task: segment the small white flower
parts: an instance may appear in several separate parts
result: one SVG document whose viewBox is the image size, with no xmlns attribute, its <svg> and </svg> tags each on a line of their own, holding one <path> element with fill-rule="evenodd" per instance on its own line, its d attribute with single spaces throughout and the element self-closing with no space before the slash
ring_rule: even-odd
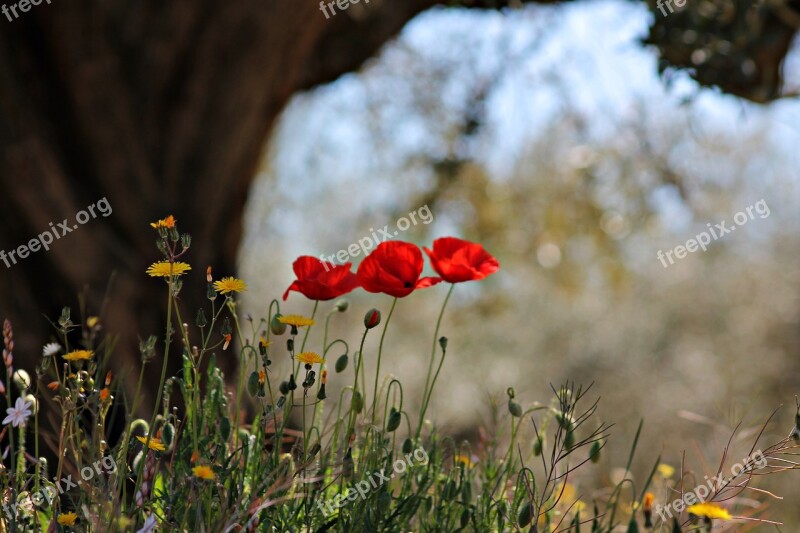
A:
<svg viewBox="0 0 800 533">
<path fill-rule="evenodd" d="M 43 348 L 43 356 L 47 357 L 52 356 L 60 352 L 61 348 L 60 344 L 54 342 L 46 344 Z"/>
<path fill-rule="evenodd" d="M 158 525 L 157 519 L 153 513 L 146 518 L 142 528 L 141 528 L 135 533 L 151 533 L 155 532 Z"/>
<path fill-rule="evenodd" d="M 7 408 L 7 415 L 1 424 L 6 425 L 10 423 L 15 427 L 24 426 L 25 423 L 28 417 L 32 414 L 30 410 L 31 404 L 20 397 L 17 397 L 14 407 Z"/>
</svg>

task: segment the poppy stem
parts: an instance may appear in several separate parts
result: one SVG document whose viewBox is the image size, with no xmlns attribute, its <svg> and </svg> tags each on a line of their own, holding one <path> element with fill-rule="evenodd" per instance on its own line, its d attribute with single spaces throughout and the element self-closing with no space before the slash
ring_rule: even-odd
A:
<svg viewBox="0 0 800 533">
<path fill-rule="evenodd" d="M 428 388 L 432 387 L 431 378 L 435 357 L 437 340 L 444 312 L 455 286 L 455 282 L 451 284 L 439 313 L 434 333 L 428 371 L 422 397 L 423 399 L 423 405 L 421 411 L 417 430 L 415 438 L 419 439 L 424 421 L 424 417 L 429 403 L 426 399 L 429 395 Z"/>
<path fill-rule="evenodd" d="M 374 426 L 377 406 L 377 396 L 378 384 L 380 377 L 381 357 L 384 340 L 388 327 L 390 321 L 398 299 L 396 296 L 393 301 L 384 326 L 380 340 L 377 360 L 376 375 L 373 395 L 372 412 L 372 423 Z"/>
</svg>

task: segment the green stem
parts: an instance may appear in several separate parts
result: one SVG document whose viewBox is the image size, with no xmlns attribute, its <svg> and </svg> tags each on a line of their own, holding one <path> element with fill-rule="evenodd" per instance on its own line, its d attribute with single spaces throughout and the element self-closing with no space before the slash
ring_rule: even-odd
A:
<svg viewBox="0 0 800 533">
<path fill-rule="evenodd" d="M 390 321 L 396 306 L 398 299 L 396 296 L 394 299 L 385 323 L 380 340 L 377 360 L 376 375 L 373 395 L 372 412 L 372 423 L 374 426 L 375 420 L 375 413 L 377 406 L 377 396 L 378 384 L 380 377 L 380 372 L 382 352 L 385 337 L 388 327 Z"/>
<path fill-rule="evenodd" d="M 432 389 L 431 377 L 434 363 L 437 341 L 441 323 L 445 309 L 448 303 L 455 286 L 452 282 L 448 291 L 445 299 L 439 313 L 433 337 L 431 355 L 423 393 L 423 399 L 427 397 L 429 387 Z M 416 434 L 416 439 L 418 439 L 421 433 L 422 426 L 424 422 L 425 411 L 427 410 L 427 403 L 426 401 L 421 411 L 418 428 Z"/>
<path fill-rule="evenodd" d="M 169 354 L 171 343 L 171 337 L 170 333 L 172 316 L 174 278 L 170 277 L 168 292 L 168 298 L 167 321 L 165 336 L 165 343 L 164 358 L 156 399 L 148 428 L 147 437 L 143 448 L 146 456 L 153 434 L 155 421 L 158 413 L 163 392 L 163 388 L 167 373 Z M 139 490 L 141 480 L 141 476 L 146 460 L 142 459 L 137 470 L 135 489 L 134 493 Z"/>
</svg>

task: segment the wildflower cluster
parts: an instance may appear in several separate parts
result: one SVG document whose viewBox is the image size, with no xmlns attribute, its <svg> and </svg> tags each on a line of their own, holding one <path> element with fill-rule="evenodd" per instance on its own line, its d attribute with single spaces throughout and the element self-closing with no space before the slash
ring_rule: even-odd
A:
<svg viewBox="0 0 800 533">
<path fill-rule="evenodd" d="M 206 266 L 205 305 L 190 311 L 181 299 L 184 275 L 193 269 L 188 260 L 192 237 L 179 233 L 174 216 L 152 222 L 161 256 L 145 273 L 164 282 L 167 299 L 163 342 L 153 335 L 139 341 L 141 364 L 133 395 L 128 397 L 122 380 L 106 370 L 114 347 L 113 336 L 104 334 L 102 316 L 86 316 L 75 322 L 68 307 L 53 324 L 56 338 L 45 344 L 35 378 L 13 367 L 14 334 L 10 321 L 3 328 L 5 379 L 0 384 L 8 409 L 0 439 L 9 460 L 0 469 L 4 499 L 17 511 L 13 517 L 0 517 L 1 531 L 170 531 L 505 531 L 530 527 L 534 531 L 580 531 L 581 524 L 592 522 L 592 531 L 609 533 L 628 523 L 628 531 L 667 525 L 679 532 L 740 519 L 725 502 L 731 488 L 745 489 L 755 474 L 794 469 L 795 433 L 765 451 L 765 469 L 739 475 L 666 525 L 654 510 L 656 494 L 674 488 L 668 466 L 659 463 L 637 492 L 630 470 L 639 435 L 631 451 L 625 478 L 601 497 L 582 498 L 575 472 L 598 461 L 609 438 L 609 424 L 597 423 L 597 401 L 584 407 L 588 390 L 570 383 L 555 389 L 550 403 L 524 403 L 510 387 L 503 402 L 494 402 L 492 422 L 476 443 L 457 443 L 437 432 L 425 417 L 448 350 L 448 338 L 440 335 L 444 311 L 456 285 L 485 278 L 499 271 L 499 262 L 478 244 L 452 237 L 436 239 L 430 249 L 399 241 L 381 242 L 353 272 L 350 264 L 332 265 L 308 255 L 294 261 L 295 278 L 283 295 L 283 302 L 295 291 L 314 303 L 308 314 L 281 314 L 281 300 L 271 300 L 262 319 L 241 316 L 237 299 L 248 284 L 230 275 L 215 280 L 212 266 Z M 410 412 L 400 381 L 380 374 L 385 338 L 399 300 L 444 282 L 449 283 L 433 332 L 430 357 L 416 412 Z M 346 320 L 350 304 L 343 296 L 358 289 L 391 297 L 386 309 L 370 308 L 352 325 L 362 329 L 357 351 L 342 338 L 329 339 L 331 319 Z M 38 399 L 44 397 L 61 415 L 50 439 L 60 451 L 53 473 L 40 451 Z M 31 494 L 55 494 L 54 482 L 99 463 L 116 466 L 50 498 L 31 498 Z M 160 379 L 151 398 L 142 394 L 146 366 L 156 361 L 161 365 Z M 237 374 L 227 383 L 216 361 L 222 357 L 238 359 Z M 380 329 L 377 351 L 367 350 L 365 340 Z M 114 431 L 111 417 L 117 412 L 125 419 L 121 434 Z M 437 276 L 423 276 L 425 252 Z M 32 421 L 35 434 L 33 454 L 27 445 Z M 178 358 L 180 370 L 171 374 L 169 360 Z M 153 406 L 147 418 L 138 418 L 145 404 Z M 324 314 L 321 305 L 336 300 Z"/>
</svg>

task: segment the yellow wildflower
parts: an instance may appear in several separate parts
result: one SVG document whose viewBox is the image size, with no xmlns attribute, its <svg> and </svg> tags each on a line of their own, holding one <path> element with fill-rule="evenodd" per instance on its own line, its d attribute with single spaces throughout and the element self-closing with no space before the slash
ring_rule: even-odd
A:
<svg viewBox="0 0 800 533">
<path fill-rule="evenodd" d="M 156 221 L 158 222 L 150 223 L 151 227 L 155 229 L 164 228 L 169 229 L 174 228 L 177 221 L 172 214 L 166 218 Z"/>
<path fill-rule="evenodd" d="M 730 520 L 732 517 L 727 510 L 716 504 L 712 503 L 698 503 L 687 508 L 687 513 L 700 517 L 704 517 L 712 519 Z"/>
<path fill-rule="evenodd" d="M 93 356 L 93 352 L 88 350 L 77 350 L 68 353 L 62 356 L 64 360 L 71 361 L 88 360 Z"/>
<path fill-rule="evenodd" d="M 77 514 L 73 512 L 68 513 L 60 514 L 57 519 L 58 524 L 64 526 L 70 527 L 74 525 L 77 519 Z"/>
<path fill-rule="evenodd" d="M 321 357 L 321 356 L 314 352 L 304 352 L 297 355 L 296 358 L 299 362 L 303 363 L 306 365 L 321 364 L 325 362 L 325 359 Z"/>
<path fill-rule="evenodd" d="M 213 471 L 210 467 L 203 465 L 199 465 L 192 468 L 193 474 L 198 478 L 206 480 L 212 480 L 216 477 Z"/>
<path fill-rule="evenodd" d="M 213 283 L 215 290 L 221 294 L 227 294 L 233 292 L 242 292 L 247 290 L 247 285 L 243 280 L 232 277 L 227 277 Z"/>
<path fill-rule="evenodd" d="M 189 264 L 182 262 L 177 262 L 171 263 L 168 261 L 161 261 L 152 264 L 147 270 L 146 273 L 152 277 L 162 277 L 179 276 L 192 269 Z"/>
<path fill-rule="evenodd" d="M 309 318 L 299 315 L 286 315 L 278 317 L 279 322 L 292 326 L 296 327 L 300 327 L 311 326 L 315 323 L 313 319 Z"/>
<path fill-rule="evenodd" d="M 162 443 L 160 439 L 156 438 L 151 438 L 148 447 L 152 450 L 161 452 L 166 450 L 166 446 Z M 144 445 L 147 441 L 147 437 L 136 436 L 136 438 Z"/>
</svg>

